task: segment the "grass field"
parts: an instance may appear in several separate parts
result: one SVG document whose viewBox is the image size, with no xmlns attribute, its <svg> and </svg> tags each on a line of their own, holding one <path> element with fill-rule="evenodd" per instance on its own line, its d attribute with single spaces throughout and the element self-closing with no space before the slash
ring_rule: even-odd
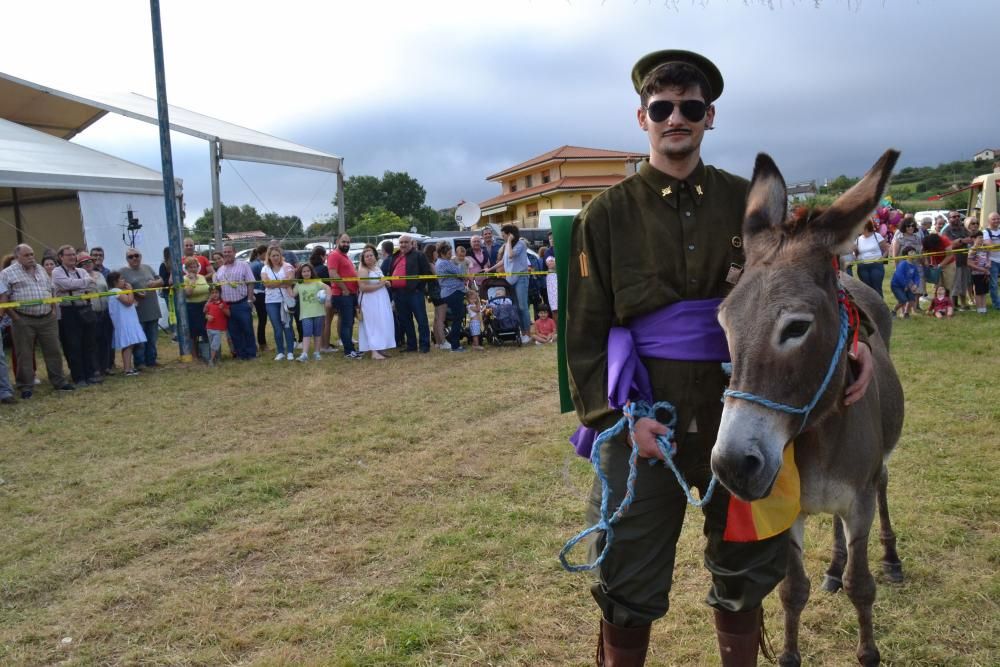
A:
<svg viewBox="0 0 1000 667">
<path fill-rule="evenodd" d="M 555 558 L 564 541 L 584 527 L 583 506 L 592 476 L 587 462 L 575 457 L 566 439 L 575 427 L 573 415 L 558 415 L 554 349 L 533 347 L 463 354 L 402 355 L 382 363 L 327 358 L 321 363 L 230 362 L 214 370 L 169 361 L 163 369 L 59 397 L 42 388 L 35 399 L 0 411 L 0 664 L 283 665 L 591 665 L 598 618 L 586 575 L 565 574 Z M 907 581 L 879 587 L 875 616 L 877 640 L 887 665 L 1000 665 L 1000 453 L 1000 316 L 963 314 L 951 321 L 909 320 L 897 324 L 893 352 L 908 396 L 904 436 L 891 464 L 890 499 Z M 709 580 L 701 565 L 700 517 L 692 510 L 681 539 L 670 615 L 655 626 L 649 665 L 718 665 L 709 609 L 702 602 Z M 848 599 L 818 590 L 829 546 L 829 518 L 810 521 L 806 559 L 815 595 L 803 615 L 802 650 L 807 665 L 853 665 L 857 623 Z M 765 607 L 772 637 L 780 637 L 780 605 L 773 595 Z"/>
</svg>

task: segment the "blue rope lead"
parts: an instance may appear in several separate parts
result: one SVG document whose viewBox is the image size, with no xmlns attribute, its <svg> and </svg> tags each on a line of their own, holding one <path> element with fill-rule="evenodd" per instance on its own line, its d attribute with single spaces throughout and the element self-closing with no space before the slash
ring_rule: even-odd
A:
<svg viewBox="0 0 1000 667">
<path fill-rule="evenodd" d="M 662 410 L 670 414 L 666 422 L 661 421 L 668 429 L 666 434 L 657 436 L 656 441 L 665 463 L 674 474 L 686 496 L 687 502 L 696 507 L 701 507 L 709 503 L 717 483 L 714 473 L 704 496 L 700 500 L 694 497 L 689 486 L 673 460 L 676 450 L 673 441 L 674 430 L 676 425 L 676 410 L 672 404 L 666 401 L 656 402 L 651 406 L 641 401 L 627 404 L 623 410 L 623 416 L 616 424 L 599 434 L 593 444 L 590 459 L 602 487 L 600 517 L 597 523 L 581 532 L 566 543 L 560 552 L 559 559 L 563 568 L 570 572 L 593 570 L 601 565 L 612 545 L 614 534 L 613 527 L 627 511 L 633 501 L 639 451 L 633 435 L 636 420 L 645 417 L 659 420 L 658 415 Z M 625 496 L 616 511 L 609 517 L 610 484 L 601 467 L 601 450 L 603 445 L 622 432 L 627 427 L 632 445 L 629 461 L 629 473 L 627 478 Z M 582 539 L 597 531 L 605 531 L 605 545 L 594 562 L 571 566 L 567 559 L 569 553 Z M 658 459 L 648 459 L 649 466 L 657 464 Z"/>
</svg>

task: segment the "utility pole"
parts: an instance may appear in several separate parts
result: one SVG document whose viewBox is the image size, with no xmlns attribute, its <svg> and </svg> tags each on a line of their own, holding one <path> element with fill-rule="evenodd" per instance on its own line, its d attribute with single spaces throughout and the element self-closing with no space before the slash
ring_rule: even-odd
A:
<svg viewBox="0 0 1000 667">
<path fill-rule="evenodd" d="M 175 279 L 174 288 L 171 292 L 174 300 L 177 324 L 177 334 L 181 361 L 191 361 L 191 354 L 185 294 L 178 279 L 184 275 L 181 265 L 182 252 L 180 226 L 178 217 L 169 128 L 169 120 L 166 90 L 159 0 L 150 0 L 150 6 L 154 52 L 158 118 L 165 203 L 171 261 L 171 272 Z"/>
</svg>

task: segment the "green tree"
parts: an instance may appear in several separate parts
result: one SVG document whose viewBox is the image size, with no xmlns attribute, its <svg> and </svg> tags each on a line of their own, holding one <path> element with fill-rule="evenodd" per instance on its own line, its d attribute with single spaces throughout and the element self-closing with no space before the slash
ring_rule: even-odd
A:
<svg viewBox="0 0 1000 667">
<path fill-rule="evenodd" d="M 364 215 L 375 208 L 380 207 L 402 218 L 415 217 L 424 205 L 426 192 L 419 182 L 404 172 L 385 171 L 381 179 L 374 176 L 364 175 L 350 177 L 344 184 L 345 222 L 348 229 L 355 227 Z"/>
<path fill-rule="evenodd" d="M 358 176 L 351 176 L 344 184 L 345 223 L 347 228 L 353 227 L 367 211 L 376 207 L 384 205 L 384 198 L 380 179 L 374 176 L 362 175 Z M 332 203 L 337 206 L 336 198 Z"/>
<path fill-rule="evenodd" d="M 408 230 L 410 225 L 401 217 L 383 207 L 379 206 L 371 209 L 363 214 L 355 225 L 347 228 L 347 233 L 352 237 L 369 237 L 393 231 L 403 231 Z"/>
<path fill-rule="evenodd" d="M 304 232 L 301 219 L 297 216 L 284 216 L 271 212 L 262 216 L 253 206 L 247 204 L 240 206 L 222 204 L 221 208 L 222 218 L 222 228 L 224 233 L 237 232 L 260 231 L 270 236 L 281 238 L 288 236 L 302 236 Z M 193 234 L 197 239 L 202 241 L 214 238 L 214 219 L 212 210 L 206 208 L 203 213 L 194 223 Z"/>
</svg>

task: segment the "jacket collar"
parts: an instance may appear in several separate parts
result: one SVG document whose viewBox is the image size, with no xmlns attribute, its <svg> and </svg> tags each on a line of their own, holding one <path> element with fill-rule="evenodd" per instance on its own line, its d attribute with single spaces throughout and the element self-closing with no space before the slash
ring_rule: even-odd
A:
<svg viewBox="0 0 1000 667">
<path fill-rule="evenodd" d="M 703 161 L 700 160 L 692 172 L 685 179 L 677 179 L 653 167 L 647 159 L 641 163 L 639 170 L 640 177 L 666 202 L 676 209 L 678 205 L 678 196 L 685 191 L 696 205 L 700 205 L 705 195 L 706 171 Z"/>
</svg>

